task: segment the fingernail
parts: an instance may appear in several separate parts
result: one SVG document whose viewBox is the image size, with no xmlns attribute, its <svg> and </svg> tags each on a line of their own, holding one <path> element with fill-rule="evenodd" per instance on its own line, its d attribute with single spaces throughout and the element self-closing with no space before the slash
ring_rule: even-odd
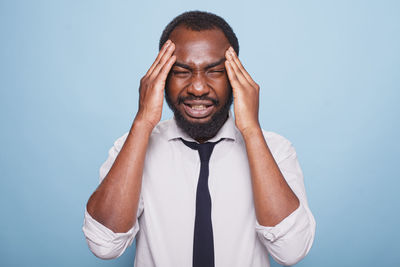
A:
<svg viewBox="0 0 400 267">
<path fill-rule="evenodd" d="M 166 45 L 169 45 L 171 42 L 169 39 L 166 41 Z"/>
</svg>

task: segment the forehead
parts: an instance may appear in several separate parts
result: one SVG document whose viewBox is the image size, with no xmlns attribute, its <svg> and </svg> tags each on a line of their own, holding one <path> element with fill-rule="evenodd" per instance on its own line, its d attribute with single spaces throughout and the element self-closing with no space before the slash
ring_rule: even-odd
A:
<svg viewBox="0 0 400 267">
<path fill-rule="evenodd" d="M 178 62 L 181 62 L 186 64 L 199 66 L 217 61 L 225 57 L 225 51 L 229 48 L 230 44 L 222 31 L 217 29 L 198 31 L 193 31 L 182 26 L 178 26 L 170 35 L 170 39 L 175 45 L 175 54 Z"/>
</svg>

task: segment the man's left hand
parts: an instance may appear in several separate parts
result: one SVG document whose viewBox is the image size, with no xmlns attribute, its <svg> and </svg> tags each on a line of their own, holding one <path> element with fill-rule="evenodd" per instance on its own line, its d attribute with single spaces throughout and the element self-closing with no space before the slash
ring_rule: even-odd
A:
<svg viewBox="0 0 400 267">
<path fill-rule="evenodd" d="M 259 129 L 260 127 L 258 119 L 259 99 L 259 85 L 255 82 L 244 68 L 232 47 L 230 47 L 225 53 L 226 60 L 225 65 L 230 82 L 232 87 L 234 100 L 234 109 L 236 126 L 243 135 L 247 132 L 255 129 Z"/>
</svg>

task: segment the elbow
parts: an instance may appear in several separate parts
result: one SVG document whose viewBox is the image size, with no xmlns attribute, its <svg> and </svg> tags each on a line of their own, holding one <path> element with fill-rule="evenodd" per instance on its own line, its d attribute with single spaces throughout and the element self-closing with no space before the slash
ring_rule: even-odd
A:
<svg viewBox="0 0 400 267">
<path fill-rule="evenodd" d="M 283 266 L 291 266 L 296 264 L 303 258 L 296 258 L 281 260 L 277 260 L 275 257 L 274 260 L 278 263 Z"/>
<path fill-rule="evenodd" d="M 274 260 L 280 264 L 284 266 L 289 266 L 294 265 L 301 261 L 309 252 L 312 246 L 314 240 L 315 230 L 315 222 L 313 222 L 308 228 L 307 234 L 303 234 L 299 239 L 299 235 L 297 240 L 287 240 L 286 242 L 283 240 L 276 240 L 277 243 L 281 242 L 285 243 L 276 251 L 274 251 L 274 246 L 270 247 L 270 253 Z"/>
<path fill-rule="evenodd" d="M 132 244 L 135 237 L 139 229 L 138 223 L 135 224 L 128 232 L 124 233 L 115 233 L 90 217 L 90 216 L 86 211 L 84 225 L 82 229 L 86 239 L 89 248 L 94 255 L 99 258 L 104 259 L 113 259 L 118 257 L 122 255 L 128 246 Z"/>
<path fill-rule="evenodd" d="M 88 244 L 89 248 L 94 255 L 99 258 L 104 260 L 108 260 L 117 258 L 120 256 L 121 256 L 125 249 L 118 249 L 118 247 L 114 246 L 109 246 L 99 245 L 92 242 L 88 240 Z"/>
<path fill-rule="evenodd" d="M 313 239 L 310 235 L 302 244 L 300 247 L 299 244 L 297 244 L 292 246 L 288 245 L 284 248 L 286 248 L 284 253 L 273 253 L 271 250 L 270 253 L 273 259 L 278 263 L 284 266 L 291 266 L 296 264 L 302 260 L 308 253 L 311 247 L 313 242 Z"/>
<path fill-rule="evenodd" d="M 134 229 L 132 229 L 127 233 L 121 234 L 117 234 L 117 236 L 110 238 L 109 236 L 106 240 L 105 236 L 100 237 L 98 236 L 94 236 L 90 233 L 85 233 L 87 243 L 90 250 L 95 256 L 99 258 L 104 260 L 113 259 L 117 258 L 123 254 L 124 252 L 133 242 L 137 231 L 133 232 Z"/>
</svg>

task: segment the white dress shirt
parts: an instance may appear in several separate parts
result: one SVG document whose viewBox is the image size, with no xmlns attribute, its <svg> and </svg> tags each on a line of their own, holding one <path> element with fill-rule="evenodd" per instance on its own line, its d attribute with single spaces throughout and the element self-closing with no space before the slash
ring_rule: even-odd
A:
<svg viewBox="0 0 400 267">
<path fill-rule="evenodd" d="M 231 112 L 228 119 L 216 136 L 208 141 L 213 142 L 225 138 L 215 146 L 209 162 L 209 188 L 212 201 L 212 218 L 215 258 L 215 267 L 262 267 L 269 266 L 268 253 L 280 264 L 291 265 L 302 259 L 312 247 L 315 231 L 315 220 L 308 206 L 302 174 L 294 148 L 288 140 L 276 133 L 263 131 L 267 143 L 284 177 L 300 201 L 300 206 L 291 214 L 274 227 L 261 226 L 257 221 L 254 206 L 250 171 L 243 137 L 236 127 Z M 192 266 L 193 243 L 197 182 L 199 177 L 200 163 L 198 152 L 184 145 L 180 138 L 190 141 L 194 141 L 176 125 L 175 119 L 159 123 L 152 132 L 146 154 L 140 199 L 136 223 L 127 233 L 115 233 L 98 222 L 86 211 L 83 228 L 90 250 L 97 256 L 104 259 L 116 258 L 121 255 L 136 237 L 136 248 L 135 267 L 167 267 Z M 100 169 L 100 181 L 106 176 L 123 145 L 127 136 L 126 134 L 117 140 L 109 151 L 109 156 Z"/>
</svg>

